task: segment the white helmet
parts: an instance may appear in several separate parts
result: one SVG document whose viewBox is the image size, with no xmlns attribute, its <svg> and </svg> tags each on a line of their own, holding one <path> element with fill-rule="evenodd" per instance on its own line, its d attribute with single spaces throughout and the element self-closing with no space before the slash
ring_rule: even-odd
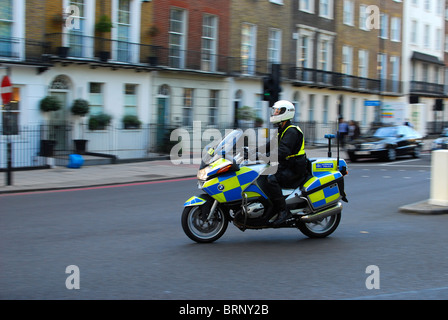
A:
<svg viewBox="0 0 448 320">
<path fill-rule="evenodd" d="M 295 113 L 295 109 L 294 105 L 290 102 L 286 100 L 280 100 L 275 103 L 272 108 L 272 114 L 271 112 L 270 122 L 274 124 L 277 124 L 284 121 L 289 120 L 294 118 Z"/>
</svg>

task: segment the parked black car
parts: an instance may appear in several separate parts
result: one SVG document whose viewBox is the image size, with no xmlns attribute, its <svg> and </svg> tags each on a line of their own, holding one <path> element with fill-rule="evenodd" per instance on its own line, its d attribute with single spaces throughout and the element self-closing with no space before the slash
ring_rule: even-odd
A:
<svg viewBox="0 0 448 320">
<path fill-rule="evenodd" d="M 360 158 L 377 158 L 392 161 L 396 160 L 397 156 L 407 155 L 411 155 L 415 158 L 419 158 L 423 145 L 422 136 L 415 130 L 408 126 L 387 126 L 376 129 L 372 134 L 361 137 L 358 139 L 348 142 L 346 151 L 347 151 L 350 161 L 353 162 Z"/>
<path fill-rule="evenodd" d="M 448 149 L 448 128 L 445 128 L 441 134 L 439 138 L 435 139 L 432 144 L 432 150 L 444 149 Z"/>
</svg>

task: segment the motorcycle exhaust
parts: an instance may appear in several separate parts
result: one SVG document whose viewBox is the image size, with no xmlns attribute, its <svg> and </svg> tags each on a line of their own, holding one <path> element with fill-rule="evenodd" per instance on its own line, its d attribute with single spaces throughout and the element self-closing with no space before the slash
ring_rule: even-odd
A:
<svg viewBox="0 0 448 320">
<path fill-rule="evenodd" d="M 339 214 L 342 210 L 342 204 L 340 201 L 334 206 L 326 209 L 316 213 L 302 216 L 300 218 L 301 221 L 307 223 L 316 221 L 334 215 Z"/>
</svg>

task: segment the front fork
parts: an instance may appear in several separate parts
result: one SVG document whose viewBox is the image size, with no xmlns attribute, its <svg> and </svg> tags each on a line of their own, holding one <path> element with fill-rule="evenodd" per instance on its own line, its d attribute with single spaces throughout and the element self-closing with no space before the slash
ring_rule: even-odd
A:
<svg viewBox="0 0 448 320">
<path fill-rule="evenodd" d="M 213 216 L 215 211 L 218 204 L 218 201 L 216 200 L 214 200 L 214 202 L 207 217 L 206 221 L 210 220 Z"/>
</svg>

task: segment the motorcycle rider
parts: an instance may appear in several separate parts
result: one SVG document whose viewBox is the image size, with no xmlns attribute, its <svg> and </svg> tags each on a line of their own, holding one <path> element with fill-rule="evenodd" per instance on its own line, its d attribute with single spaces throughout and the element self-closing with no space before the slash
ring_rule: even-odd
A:
<svg viewBox="0 0 448 320">
<path fill-rule="evenodd" d="M 282 193 L 282 188 L 296 188 L 301 179 L 307 174 L 307 159 L 305 151 L 305 146 L 304 135 L 299 127 L 291 124 L 291 119 L 294 119 L 295 109 L 293 104 L 286 100 L 279 100 L 273 106 L 272 115 L 269 120 L 274 126 L 278 128 L 278 168 L 276 173 L 267 176 L 266 190 L 270 199 L 272 200 L 275 209 L 278 213 L 278 217 L 273 223 L 274 226 L 278 226 L 285 222 L 291 215 L 286 205 L 285 199 Z M 275 153 L 275 150 L 270 151 Z"/>
</svg>

